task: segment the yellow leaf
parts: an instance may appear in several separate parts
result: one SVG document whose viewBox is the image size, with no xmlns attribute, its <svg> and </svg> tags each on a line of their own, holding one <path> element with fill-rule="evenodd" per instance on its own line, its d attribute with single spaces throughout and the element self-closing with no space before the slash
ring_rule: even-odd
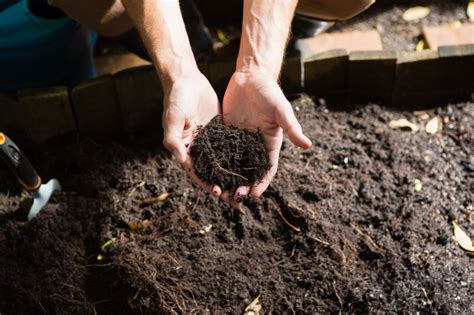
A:
<svg viewBox="0 0 474 315">
<path fill-rule="evenodd" d="M 428 121 L 425 127 L 425 131 L 429 134 L 434 134 L 438 132 L 442 127 L 442 123 L 440 117 L 436 116 L 435 116 Z"/>
<path fill-rule="evenodd" d="M 467 10 L 467 14 L 469 18 L 469 21 L 474 22 L 474 0 L 471 0 L 468 5 Z"/>
<path fill-rule="evenodd" d="M 222 30 L 217 30 L 217 35 L 218 39 L 225 45 L 227 45 L 231 42 L 230 41 Z"/>
<path fill-rule="evenodd" d="M 108 249 L 116 240 L 116 238 L 114 237 L 112 238 L 106 242 L 101 246 L 101 250 L 104 251 Z"/>
<path fill-rule="evenodd" d="M 454 230 L 454 237 L 457 242 L 461 248 L 462 247 L 465 250 L 472 252 L 474 252 L 474 247 L 470 238 L 457 224 L 453 219 L 452 223 Z"/>
<path fill-rule="evenodd" d="M 393 129 L 398 128 L 404 130 L 408 130 L 414 132 L 418 131 L 418 129 L 419 129 L 417 125 L 408 121 L 407 119 L 403 118 L 401 119 L 389 121 L 389 127 Z"/>
<path fill-rule="evenodd" d="M 425 39 L 421 39 L 417 44 L 416 49 L 414 50 L 418 51 L 421 51 L 429 48 L 427 43 Z"/>
<path fill-rule="evenodd" d="M 405 21 L 410 21 L 419 20 L 424 18 L 430 14 L 430 10 L 428 7 L 416 6 L 418 7 L 413 7 L 408 9 L 404 12 L 402 16 Z"/>
<path fill-rule="evenodd" d="M 134 200 L 134 202 L 140 206 L 147 205 L 152 205 L 158 202 L 165 201 L 170 195 L 170 193 L 163 193 L 157 197 L 141 200 Z"/>
<path fill-rule="evenodd" d="M 421 190 L 423 186 L 422 181 L 416 178 L 412 181 L 412 183 L 413 189 L 417 192 L 421 191 Z"/>
<path fill-rule="evenodd" d="M 262 306 L 260 300 L 260 296 L 256 296 L 258 297 L 253 301 L 246 307 L 244 311 L 244 315 L 260 315 L 262 311 Z"/>
<path fill-rule="evenodd" d="M 132 222 L 127 222 L 127 224 L 132 232 L 140 232 L 142 231 L 151 225 L 151 221 L 147 220 L 142 220 L 144 221 Z"/>
</svg>

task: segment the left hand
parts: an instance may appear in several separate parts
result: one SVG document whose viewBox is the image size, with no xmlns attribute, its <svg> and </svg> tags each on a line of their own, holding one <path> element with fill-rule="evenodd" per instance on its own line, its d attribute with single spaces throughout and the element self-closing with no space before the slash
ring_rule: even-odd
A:
<svg viewBox="0 0 474 315">
<path fill-rule="evenodd" d="M 268 187 L 277 170 L 279 157 L 284 131 L 292 142 L 303 149 L 307 149 L 312 145 L 310 140 L 303 133 L 302 128 L 295 116 L 291 105 L 284 95 L 277 82 L 270 76 L 264 73 L 257 72 L 235 72 L 230 81 L 223 100 L 223 117 L 225 125 L 233 125 L 254 131 L 258 131 L 262 134 L 263 142 L 271 163 L 271 168 L 262 181 L 250 187 L 246 186 L 239 187 L 233 197 L 227 192 L 222 192 L 221 197 L 224 201 L 230 202 L 234 208 L 239 208 L 242 197 L 249 194 L 255 198 L 259 198 Z"/>
</svg>

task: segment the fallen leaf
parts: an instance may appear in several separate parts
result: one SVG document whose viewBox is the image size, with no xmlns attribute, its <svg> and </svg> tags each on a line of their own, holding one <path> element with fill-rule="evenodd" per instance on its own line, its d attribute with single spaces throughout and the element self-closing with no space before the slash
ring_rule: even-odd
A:
<svg viewBox="0 0 474 315">
<path fill-rule="evenodd" d="M 434 134 L 441 130 L 442 126 L 441 120 L 439 116 L 435 116 L 428 121 L 425 127 L 425 131 L 429 134 Z"/>
<path fill-rule="evenodd" d="M 448 27 L 453 28 L 458 28 L 462 26 L 462 23 L 458 20 L 456 21 L 450 22 L 448 25 Z"/>
<path fill-rule="evenodd" d="M 408 121 L 407 119 L 403 118 L 401 119 L 389 121 L 389 127 L 393 129 L 397 128 L 414 132 L 418 131 L 418 129 L 419 129 L 417 125 Z"/>
<path fill-rule="evenodd" d="M 212 229 L 212 224 L 207 224 L 209 225 L 206 225 L 203 229 L 199 230 L 199 232 L 202 236 L 203 235 L 207 233 L 211 231 L 210 230 Z"/>
<path fill-rule="evenodd" d="M 159 196 L 147 199 L 141 200 L 134 200 L 134 202 L 140 206 L 147 205 L 152 205 L 158 202 L 165 201 L 170 195 L 170 193 L 164 193 Z"/>
<path fill-rule="evenodd" d="M 256 296 L 258 297 L 253 301 L 246 307 L 244 311 L 244 315 L 260 315 L 262 310 L 262 306 L 260 300 L 260 296 Z"/>
<path fill-rule="evenodd" d="M 467 14 L 469 18 L 469 21 L 474 22 L 474 0 L 471 0 L 468 5 L 467 8 Z"/>
<path fill-rule="evenodd" d="M 412 183 L 413 189 L 417 192 L 421 191 L 421 190 L 423 186 L 422 181 L 416 178 L 412 181 Z"/>
<path fill-rule="evenodd" d="M 416 46 L 416 51 L 420 51 L 424 50 L 429 49 L 429 48 L 428 44 L 425 39 L 420 39 L 422 40 L 419 40 Z"/>
<path fill-rule="evenodd" d="M 402 16 L 405 21 L 410 21 L 419 20 L 424 18 L 430 14 L 430 10 L 428 7 L 416 6 L 418 7 L 413 7 L 408 9 L 404 12 Z"/>
<path fill-rule="evenodd" d="M 142 231 L 151 225 L 151 221 L 147 220 L 142 220 L 144 221 L 132 222 L 127 222 L 127 224 L 132 232 L 140 232 Z"/>
<path fill-rule="evenodd" d="M 474 252 L 474 247 L 470 238 L 457 224 L 453 219 L 452 223 L 454 230 L 454 239 L 456 240 L 460 247 L 467 251 Z"/>
<path fill-rule="evenodd" d="M 112 244 L 117 240 L 115 239 L 117 238 L 113 237 L 102 245 L 101 248 L 102 251 L 106 251 L 108 248 L 112 246 Z"/>
</svg>

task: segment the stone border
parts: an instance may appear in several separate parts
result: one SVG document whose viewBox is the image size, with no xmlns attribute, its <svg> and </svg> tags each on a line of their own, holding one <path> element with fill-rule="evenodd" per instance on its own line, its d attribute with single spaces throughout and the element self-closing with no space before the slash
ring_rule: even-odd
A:
<svg viewBox="0 0 474 315">
<path fill-rule="evenodd" d="M 286 94 L 305 92 L 344 105 L 350 103 L 375 102 L 400 108 L 431 107 L 451 102 L 472 101 L 474 97 L 474 81 L 472 75 L 474 68 L 474 45 L 440 46 L 437 51 L 428 50 L 398 54 L 392 51 L 356 51 L 349 54 L 343 49 L 327 51 L 304 60 L 296 56 L 287 57 L 282 69 L 281 86 Z M 152 66 L 140 66 L 82 83 L 69 90 L 65 87 L 20 90 L 13 95 L 0 95 L 0 130 L 9 134 L 19 143 L 36 145 L 58 136 L 73 132 L 98 137 L 111 137 L 131 133 L 161 130 L 161 118 L 163 94 L 159 80 Z M 234 61 L 199 63 L 199 67 L 221 97 L 235 66 Z"/>
</svg>

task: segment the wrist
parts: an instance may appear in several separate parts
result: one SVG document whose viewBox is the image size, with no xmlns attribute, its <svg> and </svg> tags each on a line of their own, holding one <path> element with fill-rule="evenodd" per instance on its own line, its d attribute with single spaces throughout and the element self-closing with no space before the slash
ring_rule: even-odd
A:
<svg viewBox="0 0 474 315">
<path fill-rule="evenodd" d="M 173 85 L 184 77 L 192 76 L 200 73 L 196 63 L 192 57 L 191 60 L 176 59 L 174 60 L 163 60 L 155 63 L 159 77 L 165 91 L 169 90 Z"/>
</svg>

